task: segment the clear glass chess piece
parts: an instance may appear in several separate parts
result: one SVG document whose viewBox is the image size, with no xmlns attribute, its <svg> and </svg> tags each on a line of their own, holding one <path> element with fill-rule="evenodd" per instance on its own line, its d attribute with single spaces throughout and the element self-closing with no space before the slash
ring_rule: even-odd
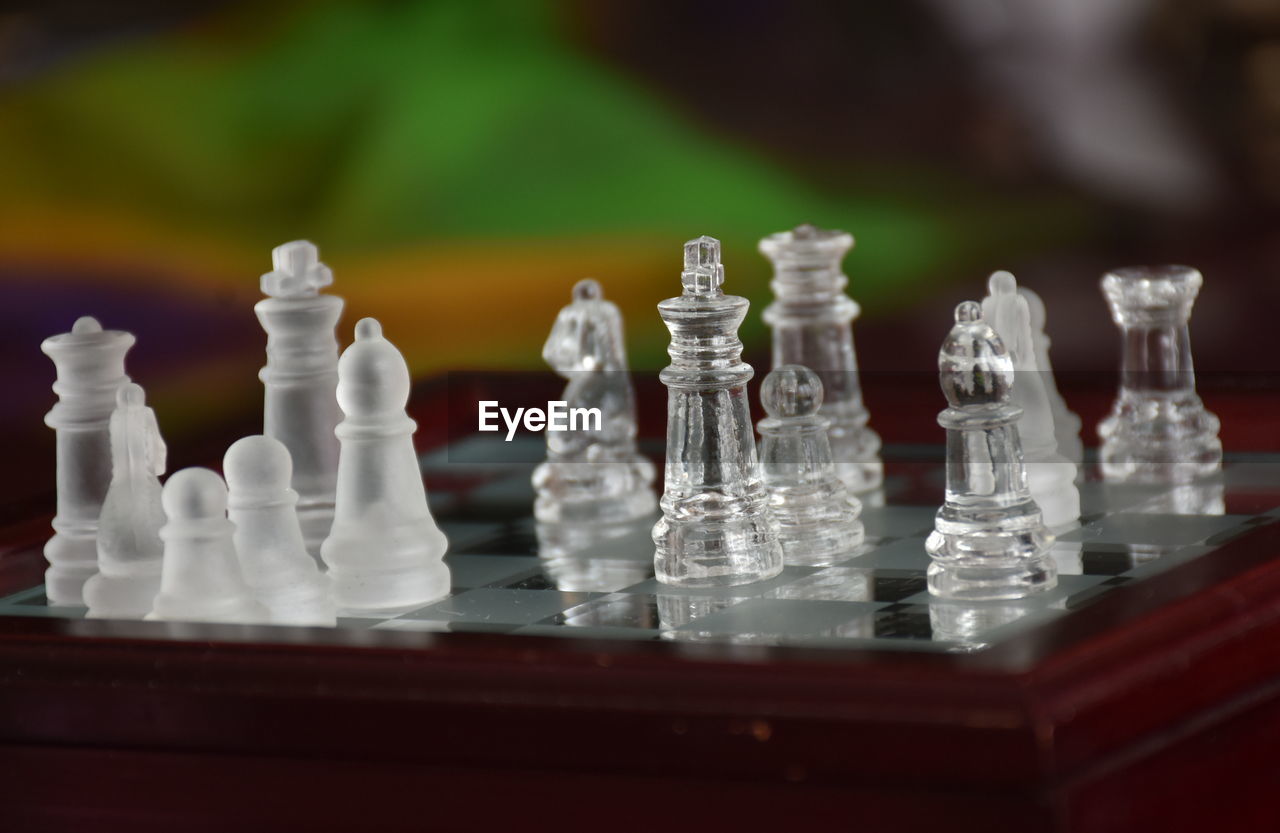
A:
<svg viewBox="0 0 1280 833">
<path fill-rule="evenodd" d="M 628 372 L 621 315 L 616 305 L 605 300 L 599 282 L 587 278 L 574 286 L 572 303 L 561 310 L 542 352 L 547 363 L 569 382 L 562 396 L 571 414 L 577 409 L 594 409 L 600 413 L 599 424 L 593 424 L 589 418 L 565 431 L 546 431 L 547 460 L 534 471 L 533 480 L 536 491 L 535 516 L 540 523 L 598 523 L 608 525 L 646 517 L 651 524 L 658 504 L 652 486 L 656 470 L 636 449 L 636 418 L 634 396 Z"/>
<path fill-rule="evenodd" d="M 819 375 L 825 390 L 821 414 L 830 420 L 829 436 L 838 474 L 852 492 L 859 493 L 875 490 L 883 481 L 879 436 L 868 426 L 869 414 L 863 402 L 851 326 L 861 309 L 844 291 L 849 279 L 843 274 L 841 262 L 855 241 L 847 232 L 822 230 L 807 224 L 763 238 L 758 247 L 772 263 L 776 272 L 771 285 L 776 299 L 762 314 L 773 333 L 773 367 L 794 364 L 811 368 Z"/>
<path fill-rule="evenodd" d="M 119 387 L 116 409 L 110 418 L 109 427 L 112 450 L 112 478 L 99 518 L 98 539 L 98 572 L 85 583 L 84 596 L 90 618 L 143 618 L 152 608 L 155 597 L 159 593 L 164 549 L 159 532 L 166 520 L 161 500 L 160 476 L 165 472 L 167 451 L 153 410 L 146 405 L 144 391 L 138 384 L 128 383 Z"/>
<path fill-rule="evenodd" d="M 865 539 L 860 502 L 850 495 L 835 471 L 827 430 L 829 421 L 819 414 L 824 392 L 817 373 L 798 365 L 783 365 L 770 372 L 761 385 L 760 398 L 767 417 L 759 422 L 761 470 L 770 495 L 770 506 L 777 521 L 786 564 L 825 566 L 852 557 Z"/>
<path fill-rule="evenodd" d="M 979 304 L 965 301 L 956 308 L 955 323 L 939 354 L 940 383 L 950 405 L 937 416 L 947 435 L 945 499 L 925 546 L 932 559 L 928 571 L 929 591 L 939 597 L 972 600 L 1016 599 L 1056 586 L 1056 569 L 1049 551 L 1054 539 L 1028 489 L 1017 425 L 1021 412 L 1011 401 L 1014 365 L 998 335 L 983 321 Z"/>
<path fill-rule="evenodd" d="M 1183 483 L 1220 471 L 1222 458 L 1218 418 L 1208 411 L 1197 394 L 1188 327 L 1192 308 L 1203 281 L 1200 272 L 1188 266 L 1167 266 L 1118 268 L 1104 276 L 1101 284 L 1113 318 L 1124 334 L 1120 391 L 1109 415 L 1097 427 L 1103 442 L 1100 455 L 1103 477 L 1112 481 Z"/>
<path fill-rule="evenodd" d="M 665 483 L 661 505 L 663 516 L 654 527 L 655 569 L 660 582 L 687 586 L 737 585 L 770 578 L 782 571 L 783 559 L 776 520 L 772 515 L 759 465 L 746 388 L 754 370 L 740 359 L 742 347 L 737 331 L 750 307 L 746 299 L 724 294 L 719 241 L 705 236 L 684 244 L 683 295 L 660 302 L 658 309 L 673 338 L 668 351 L 673 362 L 659 374 L 669 391 Z"/>
<path fill-rule="evenodd" d="M 59 400 L 44 418 L 47 425 L 56 430 L 56 474 L 57 512 L 52 524 L 55 533 L 43 550 L 50 565 L 45 575 L 46 594 L 51 605 L 82 605 L 84 584 L 97 570 L 97 539 L 99 515 L 113 475 L 109 420 L 116 407 L 118 388 L 130 381 L 125 372 L 125 356 L 136 340 L 128 331 L 104 330 L 97 320 L 88 316 L 77 319 L 70 332 L 49 337 L 40 348 L 55 364 L 58 376 L 53 388 Z"/>
</svg>

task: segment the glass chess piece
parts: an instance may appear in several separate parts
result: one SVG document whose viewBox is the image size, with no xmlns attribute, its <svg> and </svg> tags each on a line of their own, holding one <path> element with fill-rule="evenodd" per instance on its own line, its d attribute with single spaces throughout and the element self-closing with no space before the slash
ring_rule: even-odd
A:
<svg viewBox="0 0 1280 833">
<path fill-rule="evenodd" d="M 668 389 L 668 421 L 664 492 L 660 503 L 663 515 L 653 529 L 656 575 L 663 583 L 685 586 L 737 585 L 772 578 L 783 569 L 783 556 L 776 522 L 768 506 L 769 497 L 760 470 L 746 391 L 754 370 L 741 360 L 742 345 L 737 332 L 750 306 L 745 298 L 724 294 L 719 240 L 704 236 L 684 244 L 683 295 L 660 302 L 658 311 L 671 333 L 670 364 L 659 376 Z"/>
<path fill-rule="evenodd" d="M 296 509 L 298 495 L 290 486 L 292 467 L 288 450 L 279 440 L 265 435 L 243 437 L 231 445 L 224 456 L 223 469 L 228 489 L 228 517 L 235 526 L 233 539 L 244 579 L 256 598 L 267 610 L 272 624 L 307 626 L 334 626 L 336 622 L 329 577 L 321 573 L 315 560 L 307 551 Z"/>
<path fill-rule="evenodd" d="M 451 588 L 451 572 L 443 560 L 449 543 L 432 518 L 413 440 L 416 424 L 405 412 L 411 388 L 410 373 L 402 355 L 384 336 L 378 320 L 368 317 L 357 322 L 354 342 L 341 354 L 337 396 L 345 417 L 336 430 L 341 445 L 333 526 L 320 551 L 327 566 L 338 611 L 383 613 L 410 609 L 446 596 Z"/>
<path fill-rule="evenodd" d="M 937 416 L 947 435 L 945 504 L 937 512 L 934 531 L 927 537 L 926 548 L 932 559 L 928 571 L 928 590 L 937 597 L 973 600 L 1015 599 L 1055 587 L 1056 569 L 1049 551 L 1054 541 L 1028 488 L 1017 424 L 1022 411 L 1011 402 L 1014 366 L 999 336 L 984 321 L 978 303 L 965 301 L 955 309 L 955 322 L 938 355 L 941 386 L 950 406 Z"/>
<path fill-rule="evenodd" d="M 84 584 L 97 570 L 98 549 L 97 540 L 99 516 L 113 475 L 109 420 L 116 407 L 118 388 L 130 381 L 125 371 L 125 356 L 136 340 L 128 331 L 104 330 L 97 320 L 88 316 L 77 319 L 70 332 L 49 337 L 40 348 L 54 362 L 58 376 L 53 388 L 59 400 L 45 417 L 45 423 L 56 431 L 56 479 L 57 509 L 52 525 L 55 533 L 43 548 L 49 566 L 45 574 L 46 595 L 51 605 L 82 605 Z"/>
<path fill-rule="evenodd" d="M 786 564 L 826 566 L 853 556 L 866 539 L 858 499 L 850 495 L 843 481 L 836 475 L 827 430 L 830 421 L 819 414 L 824 391 L 817 373 L 799 365 L 783 365 L 768 373 L 762 384 L 759 397 L 768 416 L 759 422 L 761 471 L 770 494 L 770 507 L 779 525 L 779 536 Z"/>
<path fill-rule="evenodd" d="M 628 372 L 621 315 L 616 305 L 605 300 L 599 282 L 587 278 L 574 285 L 571 303 L 561 310 L 543 350 L 543 358 L 559 374 L 569 381 L 562 396 L 572 414 L 575 409 L 597 409 L 601 415 L 598 427 L 587 421 L 566 431 L 546 431 L 547 460 L 536 468 L 532 479 L 537 493 L 534 510 L 538 523 L 613 524 L 640 518 L 654 519 L 658 503 L 653 490 L 654 466 L 637 451 L 635 400 Z"/>
<path fill-rule="evenodd" d="M 1075 483 L 1077 472 L 1076 465 L 1059 452 L 1054 408 L 1047 389 L 1054 387 L 1051 373 L 1038 367 L 1030 310 L 1026 298 L 1020 293 L 1014 276 L 1008 272 L 1000 271 L 991 275 L 988 282 L 989 294 L 982 301 L 983 317 L 997 333 L 1007 349 L 1015 371 L 1011 400 L 1023 411 L 1017 425 L 1029 487 L 1047 525 L 1055 529 L 1077 522 L 1080 516 L 1080 495 Z"/>
<path fill-rule="evenodd" d="M 1019 286 L 1016 290 L 1026 303 L 1029 313 L 1035 364 L 1041 374 L 1053 417 L 1058 453 L 1077 466 L 1077 477 L 1081 472 L 1080 467 L 1084 459 L 1083 441 L 1081 437 L 1082 421 L 1078 415 L 1070 410 L 1058 389 L 1049 354 L 1051 343 L 1046 331 L 1046 309 L 1043 300 L 1031 289 Z"/>
<path fill-rule="evenodd" d="M 264 433 L 284 443 L 293 462 L 292 486 L 299 496 L 297 512 L 309 553 L 318 561 L 320 547 L 333 522 L 339 447 L 334 430 L 343 416 L 336 399 L 338 348 L 335 329 L 345 306 L 342 298 L 319 291 L 333 283 L 332 271 L 318 260 L 318 248 L 309 241 L 297 240 L 279 246 L 272 251 L 273 270 L 261 276 L 261 290 L 267 297 L 255 304 L 255 312 L 268 337 L 266 352 L 267 362 L 258 374 L 264 386 Z"/>
<path fill-rule="evenodd" d="M 862 493 L 876 489 L 883 481 L 883 466 L 879 456 L 881 439 L 868 425 L 869 417 L 862 395 L 851 327 L 861 308 L 844 292 L 849 280 L 843 273 L 841 262 L 855 242 L 847 232 L 822 230 L 806 223 L 790 231 L 770 235 L 759 242 L 760 252 L 773 263 L 775 273 L 771 285 L 776 300 L 764 310 L 763 319 L 772 330 L 773 366 L 802 365 L 818 373 L 825 391 L 821 414 L 830 420 L 829 435 L 837 473 L 851 492 Z"/>
<path fill-rule="evenodd" d="M 1222 460 L 1218 418 L 1206 409 L 1196 391 L 1189 332 L 1189 318 L 1203 280 L 1199 271 L 1182 265 L 1120 268 L 1104 275 L 1101 284 L 1113 318 L 1124 334 L 1120 390 L 1109 415 L 1097 426 L 1102 442 L 1100 458 L 1104 479 L 1119 482 L 1184 483 L 1219 472 Z"/>
<path fill-rule="evenodd" d="M 204 468 L 186 468 L 170 476 L 162 489 L 162 501 L 167 521 L 160 534 L 164 544 L 164 559 L 160 589 L 147 620 L 255 624 L 266 624 L 269 620 L 268 612 L 254 597 L 243 577 L 233 542 L 234 524 L 227 518 L 227 488 L 219 474 Z"/>
<path fill-rule="evenodd" d="M 118 389 L 116 408 L 108 421 L 112 453 L 112 477 L 99 518 L 97 541 L 99 571 L 84 584 L 84 598 L 89 618 L 141 619 L 151 610 L 160 586 L 164 547 L 159 533 L 166 521 L 161 499 L 162 489 L 159 477 L 165 472 L 167 451 L 153 410 L 147 406 L 143 389 L 135 383 L 126 383 Z"/>
</svg>

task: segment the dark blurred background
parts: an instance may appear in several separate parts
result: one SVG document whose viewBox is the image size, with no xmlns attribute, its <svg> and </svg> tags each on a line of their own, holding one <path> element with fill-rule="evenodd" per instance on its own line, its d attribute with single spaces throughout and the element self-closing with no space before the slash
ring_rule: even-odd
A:
<svg viewBox="0 0 1280 833">
<path fill-rule="evenodd" d="M 348 305 L 341 341 L 359 316 L 377 315 L 420 377 L 460 368 L 539 368 L 541 343 L 575 280 L 591 274 L 623 308 L 634 367 L 661 367 L 667 338 L 653 304 L 677 292 L 682 241 L 706 233 L 724 240 L 728 290 L 750 297 L 754 311 L 743 333 L 751 356 L 768 356 L 758 312 L 768 300 L 768 267 L 755 248 L 758 237 L 805 222 L 852 231 L 859 242 L 846 262 L 851 294 L 864 306 L 854 332 L 864 370 L 931 370 L 955 302 L 982 296 L 987 273 L 1007 268 L 1046 298 L 1057 369 L 1111 371 L 1119 346 L 1096 285 L 1105 268 L 1149 261 L 1195 264 L 1207 278 L 1192 326 L 1200 371 L 1272 370 L 1280 284 L 1280 0 L 899 0 L 891 3 L 753 2 L 749 0 L 309 3 L 121 3 L 51 2 L 0 12 L 0 336 L 6 388 L 0 418 L 7 437 L 52 436 L 39 420 L 52 402 L 53 367 L 37 347 L 85 313 L 138 335 L 130 371 L 149 391 L 172 442 L 245 418 L 260 408 L 263 335 L 251 310 L 272 246 L 302 236 L 317 242 Z"/>
</svg>

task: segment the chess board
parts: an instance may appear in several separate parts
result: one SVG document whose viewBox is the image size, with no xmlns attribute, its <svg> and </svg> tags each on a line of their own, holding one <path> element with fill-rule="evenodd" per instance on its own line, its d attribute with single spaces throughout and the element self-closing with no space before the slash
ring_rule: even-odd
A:
<svg viewBox="0 0 1280 833">
<path fill-rule="evenodd" d="M 539 452 L 480 435 L 426 453 L 421 459 L 435 514 L 449 538 L 453 590 L 448 598 L 391 616 L 340 617 L 337 630 L 502 634 L 590 640 L 669 641 L 804 647 L 838 651 L 978 652 L 1085 610 L 1116 592 L 1195 559 L 1210 558 L 1223 546 L 1280 519 L 1280 455 L 1236 455 L 1229 457 L 1220 481 L 1181 487 L 1111 486 L 1087 478 L 1081 483 L 1082 523 L 1059 530 L 1052 554 L 1060 570 L 1057 588 L 1034 598 L 1012 602 L 953 602 L 931 598 L 924 584 L 928 559 L 924 546 L 937 505 L 918 502 L 942 491 L 941 447 L 887 447 L 886 458 L 909 462 L 910 476 L 891 474 L 882 493 L 869 498 L 863 511 L 868 543 L 838 563 L 827 567 L 788 566 L 772 580 L 729 588 L 693 589 L 665 587 L 654 579 L 645 523 L 637 530 L 642 539 L 625 554 L 582 552 L 571 557 L 541 558 L 537 530 L 530 514 L 533 498 L 528 462 Z M 49 606 L 39 585 L 0 598 L 0 615 L 82 618 L 84 608 Z M 256 637 L 270 642 L 272 629 L 257 628 Z M 311 638 L 326 642 L 325 629 L 312 629 Z"/>
</svg>

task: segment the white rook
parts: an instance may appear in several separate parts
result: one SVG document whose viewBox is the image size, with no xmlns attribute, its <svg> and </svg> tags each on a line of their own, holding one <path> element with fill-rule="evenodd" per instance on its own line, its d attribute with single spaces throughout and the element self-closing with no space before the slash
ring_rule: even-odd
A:
<svg viewBox="0 0 1280 833">
<path fill-rule="evenodd" d="M 125 373 L 124 360 L 135 339 L 131 333 L 104 329 L 93 317 L 81 317 L 69 332 L 47 338 L 40 349 L 54 361 L 58 376 L 53 388 L 59 399 L 44 420 L 56 433 L 56 468 L 57 512 L 52 524 L 56 534 L 47 542 L 44 552 L 50 566 L 46 573 L 46 593 L 50 604 L 83 604 L 83 584 L 97 571 L 97 535 L 100 512 L 113 474 L 109 424 L 120 386 L 130 381 Z"/>
<path fill-rule="evenodd" d="M 285 444 L 293 462 L 292 488 L 299 494 L 298 513 L 308 551 L 317 558 L 320 546 L 332 525 L 339 444 L 333 432 L 342 416 L 336 399 L 338 346 L 335 329 L 345 306 L 340 297 L 318 293 L 320 289 L 332 283 L 332 272 L 319 260 L 316 245 L 300 239 L 273 249 L 273 271 L 262 276 L 261 289 L 269 297 L 257 303 L 254 309 L 268 336 L 267 363 L 259 374 L 265 388 L 263 432 Z"/>
</svg>

